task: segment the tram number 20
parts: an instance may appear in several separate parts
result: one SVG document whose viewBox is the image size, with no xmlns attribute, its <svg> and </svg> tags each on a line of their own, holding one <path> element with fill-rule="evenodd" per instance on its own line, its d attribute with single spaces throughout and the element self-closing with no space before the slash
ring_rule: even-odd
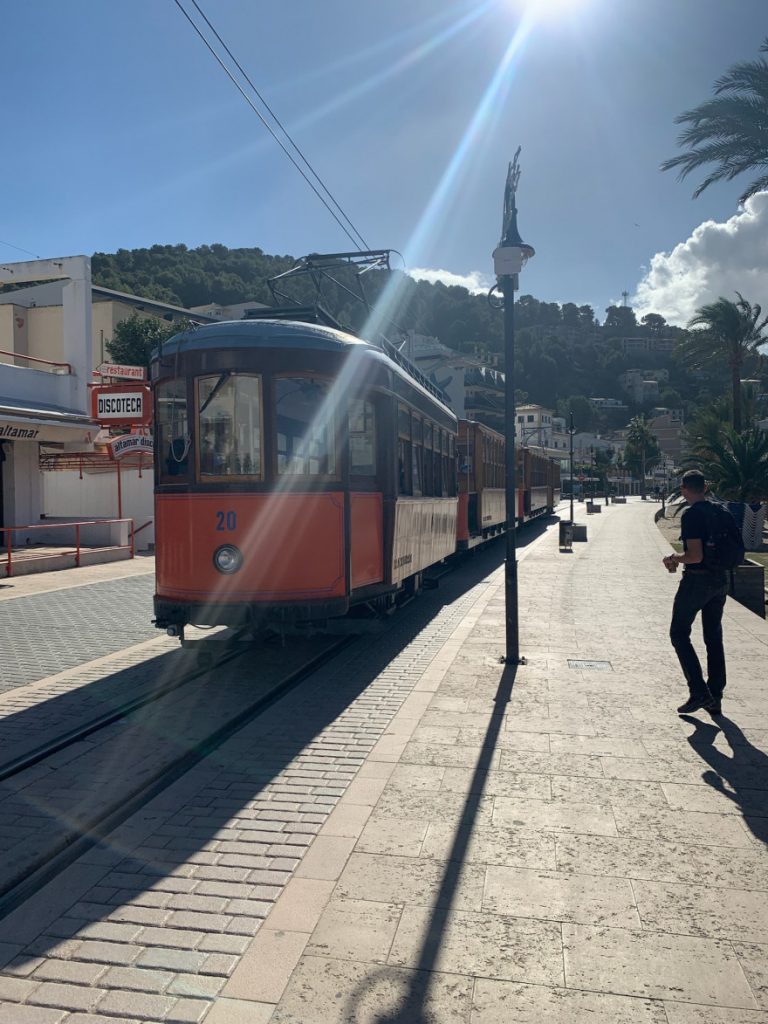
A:
<svg viewBox="0 0 768 1024">
<path fill-rule="evenodd" d="M 237 519 L 235 510 L 230 510 L 226 511 L 216 511 L 216 531 L 234 531 L 236 528 Z"/>
</svg>

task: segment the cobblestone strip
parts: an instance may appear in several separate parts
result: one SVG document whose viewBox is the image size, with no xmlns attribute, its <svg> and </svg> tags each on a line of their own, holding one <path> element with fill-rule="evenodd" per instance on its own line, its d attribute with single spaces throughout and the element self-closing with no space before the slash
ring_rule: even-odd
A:
<svg viewBox="0 0 768 1024">
<path fill-rule="evenodd" d="M 0 694 L 0 746 L 3 764 L 119 708 L 129 701 L 150 695 L 157 687 L 159 681 L 176 678 L 194 666 L 190 652 L 181 650 L 177 641 L 165 636 L 158 636 L 153 639 L 35 682 Z"/>
<path fill-rule="evenodd" d="M 462 593 L 459 573 L 436 595 L 428 594 L 374 641 L 360 642 L 228 742 L 113 835 L 109 847 L 86 856 L 89 880 L 70 887 L 63 914 L 31 925 L 35 907 L 18 912 L 0 926 L 0 945 L 6 964 L 0 983 L 10 985 L 7 998 L 27 1008 L 52 1005 L 75 1012 L 86 1001 L 98 1020 L 202 1021 L 321 827 L 365 759 L 472 606 L 493 583 L 486 579 Z M 41 893 L 40 908 L 56 899 Z M 478 564 L 473 562 L 475 579 L 481 578 Z"/>
<path fill-rule="evenodd" d="M 316 639 L 285 650 L 260 650 L 260 670 L 257 678 L 230 661 L 182 686 L 0 783 L 0 853 L 0 890 L 4 892 L 28 877 L 35 867 L 90 830 L 177 762 L 252 705 L 261 696 L 268 695 L 276 685 L 333 643 L 327 639 Z M 160 687 L 168 681 L 161 672 L 155 681 Z"/>
<path fill-rule="evenodd" d="M 0 692 L 29 683 L 156 636 L 158 632 L 151 623 L 154 575 L 144 575 L 125 578 L 4 601 L 0 607 L 0 650 L 2 654 L 2 673 L 0 677 Z"/>
</svg>

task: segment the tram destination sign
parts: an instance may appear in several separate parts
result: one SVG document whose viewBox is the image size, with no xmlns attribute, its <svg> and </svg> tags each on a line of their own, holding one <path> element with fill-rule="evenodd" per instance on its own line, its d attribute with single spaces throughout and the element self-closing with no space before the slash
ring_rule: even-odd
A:
<svg viewBox="0 0 768 1024">
<path fill-rule="evenodd" d="M 104 425 L 147 425 L 151 418 L 151 392 L 149 386 L 121 385 L 96 386 L 92 390 L 92 415 L 94 420 Z"/>
</svg>

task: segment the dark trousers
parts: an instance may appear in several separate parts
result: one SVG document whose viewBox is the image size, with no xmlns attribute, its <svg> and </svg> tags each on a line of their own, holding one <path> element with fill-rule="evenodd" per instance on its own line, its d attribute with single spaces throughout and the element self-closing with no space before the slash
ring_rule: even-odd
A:
<svg viewBox="0 0 768 1024">
<path fill-rule="evenodd" d="M 714 702 L 719 703 L 726 684 L 726 671 L 722 632 L 722 616 L 727 594 L 727 581 L 724 576 L 685 572 L 682 578 L 674 602 L 670 638 L 679 660 L 692 697 L 698 698 L 710 694 Z M 707 682 L 703 677 L 701 665 L 690 639 L 692 625 L 699 611 L 707 654 Z"/>
</svg>

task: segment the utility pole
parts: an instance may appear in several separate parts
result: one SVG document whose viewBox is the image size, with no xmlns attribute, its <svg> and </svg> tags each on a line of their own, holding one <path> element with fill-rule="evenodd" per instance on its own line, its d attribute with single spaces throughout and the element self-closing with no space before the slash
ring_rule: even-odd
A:
<svg viewBox="0 0 768 1024">
<path fill-rule="evenodd" d="M 518 275 L 529 258 L 535 254 L 534 248 L 521 240 L 517 224 L 516 192 L 520 176 L 519 159 L 519 147 L 509 167 L 505 186 L 503 223 L 501 240 L 493 255 L 497 283 L 492 291 L 499 290 L 503 296 L 505 356 L 505 445 L 506 550 L 505 573 L 506 637 L 505 663 L 513 665 L 520 664 L 516 543 L 515 532 L 516 522 L 516 459 L 515 436 L 516 425 L 514 371 L 515 342 L 514 321 L 514 293 L 518 286 Z"/>
<path fill-rule="evenodd" d="M 570 437 L 570 448 L 569 452 L 570 460 L 570 521 L 572 525 L 574 521 L 574 450 L 573 446 L 575 433 L 573 415 L 571 410 L 570 415 L 569 433 Z"/>
</svg>

